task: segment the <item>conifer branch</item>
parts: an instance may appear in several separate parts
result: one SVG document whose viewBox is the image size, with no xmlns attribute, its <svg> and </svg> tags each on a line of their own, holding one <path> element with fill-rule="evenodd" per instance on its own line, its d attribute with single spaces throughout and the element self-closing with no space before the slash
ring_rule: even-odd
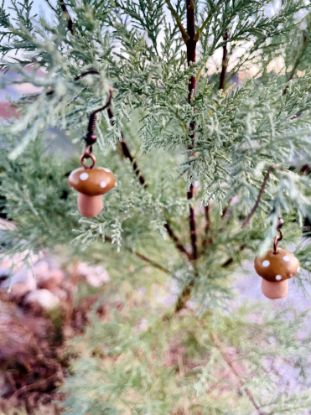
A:
<svg viewBox="0 0 311 415">
<path fill-rule="evenodd" d="M 222 344 L 217 335 L 211 334 L 211 339 L 214 345 L 231 372 L 233 374 L 237 381 L 239 392 L 247 397 L 250 402 L 255 409 L 258 415 L 266 415 L 261 409 L 256 400 L 253 394 L 249 388 L 245 387 L 245 381 L 242 380 L 238 371 L 229 355 L 225 352 Z"/>
<path fill-rule="evenodd" d="M 270 176 L 271 173 L 275 170 L 275 166 L 270 166 L 267 171 L 265 175 L 262 183 L 256 200 L 254 205 L 249 213 L 244 220 L 241 226 L 241 228 L 243 228 L 247 226 L 259 206 L 261 200 L 264 194 L 265 189 L 268 183 Z"/>
<path fill-rule="evenodd" d="M 183 39 L 186 45 L 189 39 L 189 36 L 185 29 L 177 12 L 174 8 L 170 0 L 165 0 L 165 2 L 180 31 Z"/>
</svg>

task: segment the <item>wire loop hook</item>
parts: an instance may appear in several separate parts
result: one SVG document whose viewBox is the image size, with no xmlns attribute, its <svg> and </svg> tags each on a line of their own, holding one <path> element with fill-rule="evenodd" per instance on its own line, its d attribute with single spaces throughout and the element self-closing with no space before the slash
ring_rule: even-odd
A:
<svg viewBox="0 0 311 415">
<path fill-rule="evenodd" d="M 87 169 L 91 169 L 95 166 L 96 162 L 96 158 L 94 154 L 92 152 L 92 146 L 86 146 L 85 150 L 81 156 L 80 159 L 80 163 L 83 167 Z M 91 160 L 91 164 L 89 165 L 86 164 L 86 160 L 89 159 Z"/>
<path fill-rule="evenodd" d="M 110 107 L 112 98 L 112 89 L 110 89 L 108 97 L 105 104 L 101 107 L 91 112 L 89 119 L 86 136 L 84 138 L 85 144 L 85 149 L 80 158 L 80 163 L 83 167 L 87 169 L 91 169 L 95 166 L 96 162 L 96 158 L 93 152 L 92 146 L 96 143 L 97 139 L 95 131 L 96 125 L 96 117 L 97 113 L 106 109 Z M 85 163 L 87 159 L 91 159 L 91 164 L 89 165 Z"/>
<path fill-rule="evenodd" d="M 279 242 L 283 239 L 283 234 L 281 230 L 284 224 L 284 220 L 280 217 L 279 216 L 276 229 L 278 233 L 278 235 L 274 238 L 273 249 L 273 253 L 276 254 L 278 253 L 278 246 Z"/>
<path fill-rule="evenodd" d="M 108 95 L 106 102 L 103 106 L 91 112 L 89 119 L 86 136 L 84 138 L 86 145 L 94 145 L 97 139 L 95 131 L 96 128 L 97 114 L 102 111 L 107 109 L 111 106 L 112 94 L 112 89 L 110 89 Z"/>
</svg>

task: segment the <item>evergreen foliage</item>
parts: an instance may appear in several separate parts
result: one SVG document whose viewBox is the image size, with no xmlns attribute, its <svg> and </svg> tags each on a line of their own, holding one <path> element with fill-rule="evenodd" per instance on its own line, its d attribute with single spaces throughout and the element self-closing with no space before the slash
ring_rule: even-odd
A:
<svg viewBox="0 0 311 415">
<path fill-rule="evenodd" d="M 84 256 L 93 261 L 104 261 L 113 276 L 113 282 L 103 301 L 113 308 L 114 300 L 126 303 L 122 311 L 112 312 L 104 324 L 94 316 L 92 325 L 84 335 L 71 344 L 77 358 L 73 363 L 73 372 L 65 387 L 68 394 L 65 413 L 69 415 L 160 414 L 305 414 L 310 407 L 308 387 L 303 385 L 308 354 L 308 338 L 299 342 L 304 317 L 283 309 L 281 316 L 268 304 L 257 308 L 233 306 L 232 275 L 242 262 L 267 249 L 272 242 L 278 217 L 284 216 L 286 241 L 297 246 L 296 254 L 307 272 L 310 268 L 310 247 L 300 239 L 303 219 L 310 216 L 310 176 L 301 173 L 301 165 L 308 163 L 311 155 L 310 34 L 310 9 L 308 3 L 300 0 L 278 2 L 247 0 L 188 1 L 150 0 L 73 0 L 44 2 L 49 11 L 45 16 L 36 13 L 31 0 L 11 0 L 9 6 L 2 4 L 0 11 L 1 67 L 18 74 L 18 83 L 31 83 L 39 91 L 15 101 L 19 118 L 2 126 L 0 155 L 2 211 L 17 227 L 1 233 L 1 251 L 6 254 L 18 251 L 61 248 L 68 254 Z M 68 190 L 67 175 L 78 163 L 89 114 L 104 103 L 111 87 L 113 91 L 112 108 L 98 115 L 96 153 L 98 164 L 111 169 L 118 178 L 118 188 L 105 197 L 105 210 L 95 219 L 80 219 L 75 206 L 75 195 Z M 177 284 L 177 297 L 169 312 L 158 305 L 150 306 L 155 287 L 168 289 L 167 280 Z M 296 368 L 299 392 L 280 386 L 281 376 L 273 366 Z M 64 143 L 57 150 L 51 146 L 51 128 L 63 130 L 73 149 L 69 156 Z M 181 361 L 165 362 L 174 344 Z M 237 73 L 248 74 L 248 80 L 236 82 Z M 145 298 L 136 298 L 142 285 L 147 293 Z M 147 318 L 147 328 L 139 329 L 142 318 Z M 189 298 L 194 309 L 186 311 Z"/>
</svg>

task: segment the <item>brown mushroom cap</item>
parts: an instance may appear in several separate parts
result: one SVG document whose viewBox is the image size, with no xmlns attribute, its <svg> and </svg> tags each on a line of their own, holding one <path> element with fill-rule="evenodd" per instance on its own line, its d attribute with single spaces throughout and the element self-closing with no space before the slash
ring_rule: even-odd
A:
<svg viewBox="0 0 311 415">
<path fill-rule="evenodd" d="M 116 178 L 109 169 L 101 168 L 102 167 L 88 168 L 80 167 L 72 171 L 68 179 L 69 185 L 81 193 L 90 196 L 96 196 L 101 195 L 106 193 L 116 186 Z"/>
<path fill-rule="evenodd" d="M 272 251 L 274 250 L 269 250 L 264 256 L 255 258 L 254 264 L 256 272 L 265 280 L 271 282 L 278 282 L 286 280 L 294 276 L 299 270 L 300 265 L 298 259 L 290 252 L 284 249 L 278 248 L 277 254 Z"/>
</svg>

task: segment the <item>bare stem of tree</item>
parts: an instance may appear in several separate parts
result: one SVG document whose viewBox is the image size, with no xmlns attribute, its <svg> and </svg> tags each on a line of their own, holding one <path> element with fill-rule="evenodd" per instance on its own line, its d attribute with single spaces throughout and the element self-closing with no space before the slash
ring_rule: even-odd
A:
<svg viewBox="0 0 311 415">
<path fill-rule="evenodd" d="M 267 171 L 265 175 L 262 183 L 256 200 L 254 205 L 249 213 L 244 220 L 241 226 L 243 228 L 248 225 L 251 219 L 259 206 L 261 200 L 264 194 L 265 189 L 268 183 L 271 173 L 275 170 L 274 166 L 270 166 Z"/>
<path fill-rule="evenodd" d="M 192 278 L 192 280 L 186 284 L 186 285 L 183 289 L 176 302 L 174 312 L 177 313 L 179 312 L 186 307 L 186 304 L 190 297 L 192 289 L 194 285 L 194 278 Z"/>
</svg>

